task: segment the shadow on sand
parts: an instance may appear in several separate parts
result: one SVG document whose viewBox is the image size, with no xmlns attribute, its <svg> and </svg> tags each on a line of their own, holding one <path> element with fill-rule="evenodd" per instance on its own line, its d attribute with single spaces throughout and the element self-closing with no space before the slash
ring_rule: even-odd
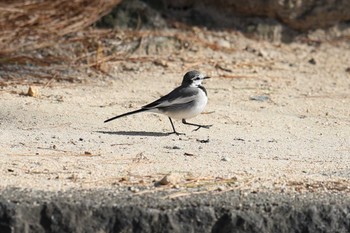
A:
<svg viewBox="0 0 350 233">
<path fill-rule="evenodd" d="M 155 132 L 137 131 L 95 131 L 95 132 L 103 134 L 117 135 L 132 136 L 146 136 L 159 137 L 171 135 L 170 133 Z"/>
</svg>

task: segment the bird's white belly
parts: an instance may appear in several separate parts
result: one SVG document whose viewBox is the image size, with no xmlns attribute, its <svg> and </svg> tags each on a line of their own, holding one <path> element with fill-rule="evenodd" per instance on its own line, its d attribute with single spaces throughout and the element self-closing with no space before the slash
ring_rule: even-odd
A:
<svg viewBox="0 0 350 233">
<path fill-rule="evenodd" d="M 207 103 L 208 99 L 206 95 L 203 91 L 199 91 L 197 100 L 193 102 L 191 107 L 187 108 L 182 109 L 184 110 L 178 111 L 170 111 L 162 113 L 172 118 L 180 120 L 183 119 L 189 119 L 194 117 L 200 114 L 204 109 Z"/>
</svg>

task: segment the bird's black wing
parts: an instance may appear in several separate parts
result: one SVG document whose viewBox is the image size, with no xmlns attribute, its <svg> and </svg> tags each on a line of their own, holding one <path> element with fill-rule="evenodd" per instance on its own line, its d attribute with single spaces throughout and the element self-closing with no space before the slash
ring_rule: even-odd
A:
<svg viewBox="0 0 350 233">
<path fill-rule="evenodd" d="M 168 94 L 151 103 L 146 105 L 141 108 L 144 109 L 151 109 L 161 107 L 167 107 L 172 105 L 189 103 L 190 102 L 195 100 L 198 93 L 198 89 L 197 88 L 187 87 L 186 88 L 179 86 L 181 87 L 178 87 Z"/>
</svg>

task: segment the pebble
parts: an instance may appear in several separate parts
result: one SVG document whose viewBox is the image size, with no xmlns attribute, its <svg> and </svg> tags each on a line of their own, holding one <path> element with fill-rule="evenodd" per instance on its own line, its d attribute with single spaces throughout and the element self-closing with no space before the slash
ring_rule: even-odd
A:
<svg viewBox="0 0 350 233">
<path fill-rule="evenodd" d="M 128 188 L 129 190 L 130 191 L 134 193 L 136 193 L 140 191 L 138 188 L 134 187 L 130 187 Z"/>
<path fill-rule="evenodd" d="M 159 185 L 163 185 L 174 184 L 174 185 L 180 182 L 181 181 L 181 177 L 180 174 L 176 173 L 170 173 L 166 175 L 161 179 L 161 180 L 157 182 Z"/>
<path fill-rule="evenodd" d="M 222 161 L 228 161 L 226 162 L 230 161 L 230 159 L 226 157 L 222 157 L 221 160 Z"/>
<path fill-rule="evenodd" d="M 218 46 L 225 48 L 231 48 L 231 45 L 229 41 L 223 39 L 219 39 L 216 43 Z"/>
<path fill-rule="evenodd" d="M 252 96 L 248 99 L 255 101 L 263 102 L 268 100 L 270 99 L 269 96 L 263 95 L 259 95 L 257 96 Z"/>
<path fill-rule="evenodd" d="M 223 186 L 219 186 L 218 188 L 217 186 L 217 191 L 219 191 L 220 192 L 225 190 L 225 187 Z"/>
<path fill-rule="evenodd" d="M 30 86 L 28 90 L 27 95 L 31 97 L 37 97 L 38 95 L 38 90 L 35 88 L 31 86 Z"/>
</svg>

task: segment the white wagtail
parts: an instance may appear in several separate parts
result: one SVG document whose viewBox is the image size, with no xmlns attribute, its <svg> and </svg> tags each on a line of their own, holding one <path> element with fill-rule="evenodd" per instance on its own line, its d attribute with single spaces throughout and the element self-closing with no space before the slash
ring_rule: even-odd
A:
<svg viewBox="0 0 350 233">
<path fill-rule="evenodd" d="M 122 117 L 142 112 L 151 112 L 164 114 L 168 116 L 173 130 L 170 134 L 174 133 L 178 135 L 183 134 L 177 132 L 172 121 L 172 118 L 182 120 L 182 123 L 198 127 L 195 131 L 201 128 L 208 128 L 213 125 L 202 125 L 190 123 L 186 122 L 186 119 L 192 118 L 196 116 L 201 113 L 204 109 L 208 101 L 206 89 L 201 85 L 202 80 L 210 78 L 205 76 L 197 71 L 193 70 L 186 73 L 183 78 L 182 84 L 176 88 L 168 94 L 149 104 L 144 106 L 137 110 L 125 113 L 106 120 L 104 121 L 105 123 L 116 119 Z"/>
</svg>

